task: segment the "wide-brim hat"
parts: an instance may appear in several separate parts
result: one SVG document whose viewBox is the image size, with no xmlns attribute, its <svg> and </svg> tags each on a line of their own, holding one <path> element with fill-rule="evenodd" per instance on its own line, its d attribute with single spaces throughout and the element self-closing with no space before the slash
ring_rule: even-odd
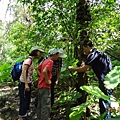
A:
<svg viewBox="0 0 120 120">
<path fill-rule="evenodd" d="M 39 50 L 39 51 L 44 53 L 45 51 L 39 47 L 37 46 L 33 46 L 35 47 L 32 47 L 30 51 L 31 51 L 31 52 L 35 50 Z"/>
<path fill-rule="evenodd" d="M 59 50 L 55 48 L 53 48 L 49 50 L 48 53 L 49 55 L 53 55 L 54 54 L 59 53 Z"/>
<path fill-rule="evenodd" d="M 68 55 L 64 54 L 64 51 L 61 47 L 59 50 L 59 57 L 62 58 L 66 58 L 67 56 Z"/>
<path fill-rule="evenodd" d="M 62 58 L 66 58 L 67 56 L 67 55 L 63 53 L 59 53 L 59 57 Z"/>
</svg>

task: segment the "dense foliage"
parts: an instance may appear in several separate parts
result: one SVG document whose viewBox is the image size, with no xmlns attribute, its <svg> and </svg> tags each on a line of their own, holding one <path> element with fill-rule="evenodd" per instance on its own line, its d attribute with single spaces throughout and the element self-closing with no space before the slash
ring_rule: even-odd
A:
<svg viewBox="0 0 120 120">
<path fill-rule="evenodd" d="M 65 51 L 68 57 L 63 60 L 63 65 L 60 79 L 59 84 L 57 88 L 58 90 L 56 96 L 60 96 L 59 97 L 56 102 L 56 105 L 61 105 L 61 108 L 65 108 L 64 103 L 67 107 L 69 106 L 68 112 L 65 117 L 72 120 L 78 120 L 82 117 L 86 107 L 90 106 L 90 103 L 94 105 L 94 101 L 100 97 L 102 97 L 107 100 L 108 98 L 102 94 L 96 86 L 98 84 L 94 75 L 91 71 L 87 73 L 89 78 L 89 82 L 88 86 L 80 87 L 84 90 L 91 96 L 88 96 L 88 101 L 85 103 L 76 107 L 73 106 L 77 105 L 77 99 L 82 95 L 74 89 L 75 82 L 76 84 L 77 73 L 72 74 L 67 70 L 67 66 L 72 65 L 74 66 L 80 61 L 74 58 L 74 50 L 75 44 L 82 40 L 78 37 L 83 29 L 89 33 L 89 39 L 94 42 L 95 46 L 99 49 L 107 53 L 111 58 L 112 62 L 115 67 L 111 73 L 106 76 L 105 83 L 110 87 L 115 88 L 115 94 L 119 89 L 119 84 L 120 76 L 118 75 L 120 70 L 120 64 L 119 60 L 120 60 L 119 54 L 120 46 L 120 9 L 120 5 L 118 1 L 110 0 L 94 0 L 86 1 L 89 6 L 89 10 L 91 15 L 91 20 L 88 26 L 83 28 L 79 30 L 81 24 L 76 21 L 77 16 L 76 12 L 78 8 L 78 3 L 86 2 L 83 0 L 51 0 L 53 1 L 47 0 L 12 0 L 8 9 L 12 12 L 13 16 L 13 20 L 8 22 L 4 24 L 0 21 L 0 84 L 6 82 L 10 82 L 12 81 L 10 73 L 12 65 L 17 61 L 19 61 L 27 57 L 29 53 L 30 47 L 37 45 L 46 50 L 46 52 L 43 56 L 47 55 L 48 50 L 53 47 L 61 48 L 62 47 Z M 37 80 L 36 74 L 32 77 Z M 68 103 L 68 102 L 71 102 L 70 107 Z M 71 106 L 72 107 L 72 113 L 70 110 Z M 60 92 L 64 89 L 64 93 Z M 37 67 L 37 61 L 35 61 L 36 65 Z M 99 93 L 97 96 L 95 92 Z M 96 115 L 98 118 L 99 114 Z"/>
</svg>

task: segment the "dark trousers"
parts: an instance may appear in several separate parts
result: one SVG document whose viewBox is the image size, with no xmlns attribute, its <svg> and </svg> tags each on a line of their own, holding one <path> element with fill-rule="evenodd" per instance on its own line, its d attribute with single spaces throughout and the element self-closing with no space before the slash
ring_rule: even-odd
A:
<svg viewBox="0 0 120 120">
<path fill-rule="evenodd" d="M 51 107 L 52 107 L 54 103 L 54 98 L 55 100 L 54 95 L 54 90 L 55 84 L 57 77 L 58 76 L 52 76 L 51 83 L 52 81 L 51 86 Z"/>
<path fill-rule="evenodd" d="M 110 106 L 110 101 L 102 100 L 104 99 L 99 99 L 99 100 L 100 114 L 104 114 L 102 113 L 106 112 L 106 108 L 109 108 Z M 112 94 L 113 90 L 110 90 L 106 89 L 102 80 L 99 80 L 99 87 L 100 89 L 105 95 L 110 96 Z M 109 109 L 108 112 L 106 116 L 105 115 L 105 120 L 107 118 L 111 118 L 111 115 Z"/>
<path fill-rule="evenodd" d="M 21 82 L 20 82 L 18 86 L 19 88 L 20 104 L 19 109 L 19 115 L 23 116 L 26 115 L 27 111 L 28 110 L 29 110 L 30 103 L 31 91 L 31 83 L 28 84 L 30 89 L 30 91 L 25 91 L 25 83 Z"/>
</svg>

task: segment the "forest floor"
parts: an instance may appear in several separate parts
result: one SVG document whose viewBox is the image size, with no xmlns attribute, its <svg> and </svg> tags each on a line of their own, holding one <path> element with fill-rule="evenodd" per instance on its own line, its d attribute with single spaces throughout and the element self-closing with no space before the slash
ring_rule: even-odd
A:
<svg viewBox="0 0 120 120">
<path fill-rule="evenodd" d="M 17 86 L 13 87 L 15 86 L 4 85 L 6 84 L 0 86 L 0 120 L 18 120 L 18 116 L 19 104 L 18 89 L 18 88 Z"/>
<path fill-rule="evenodd" d="M 19 102 L 19 97 L 18 88 L 19 87 L 8 84 L 3 84 L 5 85 L 0 85 L 0 120 L 18 120 Z M 31 99 L 30 110 L 30 112 L 28 113 L 30 120 L 36 120 L 37 116 L 36 112 L 35 101 L 36 96 L 35 93 L 36 95 L 35 91 L 33 91 Z M 55 114 L 52 120 L 64 120 L 66 119 L 62 118 L 63 116 L 59 114 L 57 114 L 57 117 Z M 58 110 L 56 110 L 57 112 L 55 113 L 58 113 Z"/>
<path fill-rule="evenodd" d="M 18 120 L 18 114 L 19 106 L 19 102 L 18 87 L 16 86 L 14 86 L 8 83 L 9 84 L 0 85 L 0 120 Z M 36 120 L 37 116 L 36 111 L 35 102 L 36 94 L 34 90 L 32 93 L 30 108 L 30 110 L 29 114 L 30 120 Z M 61 111 L 60 113 L 60 109 L 59 107 L 54 110 L 56 112 L 54 112 L 52 120 L 66 120 L 64 112 L 63 115 Z M 99 109 L 98 105 L 93 105 L 95 106 L 91 106 L 90 110 L 94 113 L 100 114 L 99 113 Z M 98 113 L 96 112 L 97 110 L 98 112 Z"/>
</svg>

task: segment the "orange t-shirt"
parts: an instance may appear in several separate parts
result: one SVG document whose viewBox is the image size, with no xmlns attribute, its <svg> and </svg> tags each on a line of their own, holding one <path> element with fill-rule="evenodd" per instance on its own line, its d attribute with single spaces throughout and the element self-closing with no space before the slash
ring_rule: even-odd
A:
<svg viewBox="0 0 120 120">
<path fill-rule="evenodd" d="M 38 88 L 50 88 L 51 85 L 50 85 L 46 83 L 44 78 L 43 69 L 46 68 L 48 69 L 48 79 L 50 80 L 52 77 L 52 71 L 53 61 L 52 60 L 48 58 L 48 60 L 47 58 L 44 62 L 43 60 L 43 64 L 42 62 L 38 67 L 39 72 L 40 70 L 40 76 L 38 82 Z"/>
</svg>

